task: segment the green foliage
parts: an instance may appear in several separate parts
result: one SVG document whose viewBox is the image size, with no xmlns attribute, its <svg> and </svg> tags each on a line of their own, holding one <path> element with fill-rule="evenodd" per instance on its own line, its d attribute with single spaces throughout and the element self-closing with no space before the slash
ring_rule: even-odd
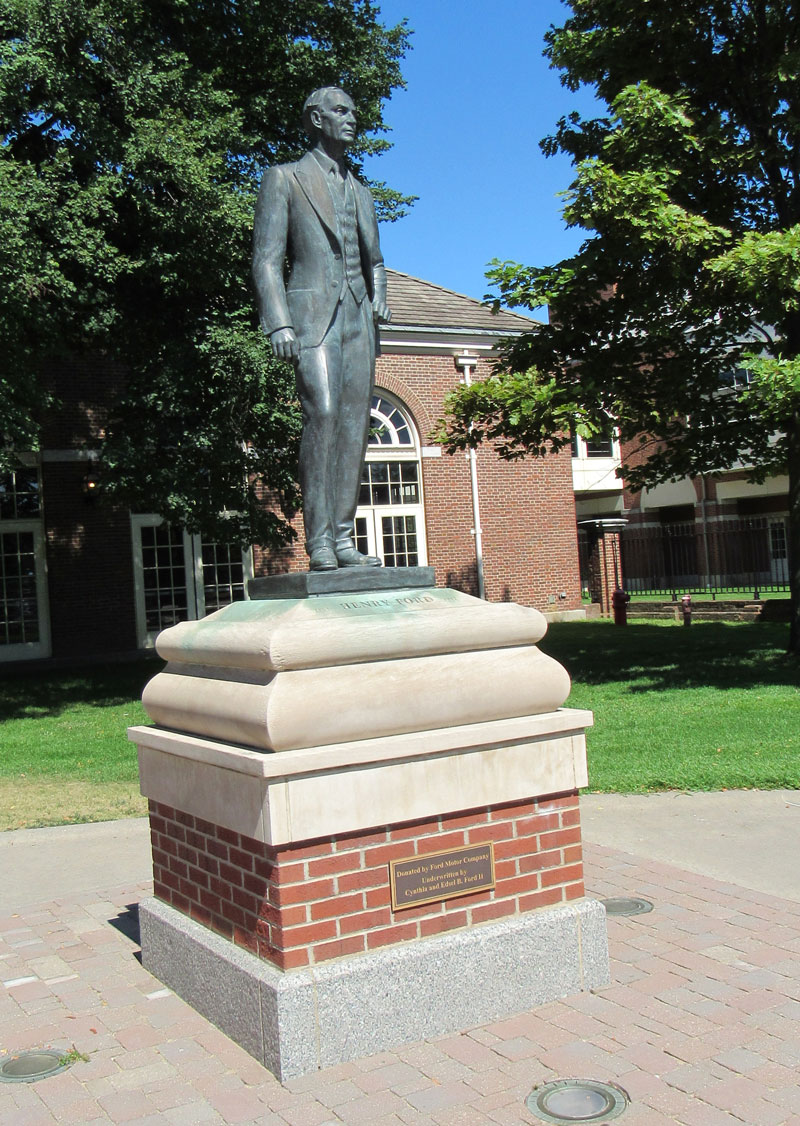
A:
<svg viewBox="0 0 800 1126">
<path fill-rule="evenodd" d="M 268 164 L 298 157 L 306 145 L 300 119 L 303 100 L 315 86 L 342 83 L 354 97 L 362 130 L 352 156 L 357 170 L 364 155 L 387 148 L 380 106 L 402 82 L 399 65 L 408 41 L 405 27 L 385 28 L 370 0 L 206 0 L 152 4 L 139 0 L 0 0 L 0 279 L 5 299 L 0 307 L 0 345 L 5 361 L 0 382 L 0 409 L 8 450 L 36 448 L 39 422 L 49 400 L 42 374 L 57 357 L 103 352 L 132 374 L 106 443 L 104 487 L 114 498 L 219 534 L 222 525 L 239 538 L 277 544 L 286 534 L 279 520 L 263 512 L 244 480 L 248 473 L 290 507 L 297 500 L 291 481 L 298 422 L 291 371 L 271 360 L 259 336 L 248 282 L 252 217 L 260 175 Z M 398 218 L 409 201 L 380 183 L 375 194 L 384 218 Z"/>
<path fill-rule="evenodd" d="M 565 219 L 588 235 L 575 256 L 544 268 L 494 262 L 488 275 L 505 304 L 530 308 L 551 306 L 552 323 L 508 346 L 487 390 L 461 387 L 449 398 L 439 434 L 451 451 L 490 438 L 505 457 L 560 448 L 559 427 L 617 424 L 622 444 L 631 451 L 623 476 L 634 487 L 745 464 L 756 479 L 789 469 L 793 582 L 797 612 L 792 643 L 800 650 L 800 396 L 795 367 L 800 353 L 800 96 L 800 22 L 796 4 L 779 0 L 641 0 L 568 0 L 572 14 L 563 27 L 550 30 L 545 51 L 569 88 L 592 85 L 608 109 L 592 121 L 570 113 L 543 144 L 544 153 L 566 152 L 573 160 L 576 175 L 565 197 Z M 742 366 L 754 372 L 750 386 L 735 391 L 725 377 Z M 522 377 L 527 387 L 523 401 L 516 392 Z"/>
<path fill-rule="evenodd" d="M 157 363 L 146 359 L 132 372 L 120 409 L 120 417 L 110 428 L 105 454 L 103 483 L 110 481 L 134 511 L 149 511 L 153 497 L 159 498 L 159 513 L 170 521 L 222 543 L 250 544 L 257 529 L 259 542 L 279 545 L 288 541 L 290 528 L 274 509 L 264 507 L 267 493 L 287 515 L 300 504 L 295 477 L 301 420 L 293 402 L 291 370 L 273 358 L 267 338 L 244 318 L 231 316 L 226 324 L 209 324 L 193 343 L 193 367 L 186 370 L 184 341 L 163 350 Z"/>
<path fill-rule="evenodd" d="M 800 28 L 792 5 L 767 1 L 693 0 L 679 7 L 664 0 L 625 6 L 617 0 L 571 0 L 572 18 L 548 34 L 546 52 L 570 88 L 589 83 L 608 104 L 606 116 L 584 121 L 575 113 L 562 120 L 543 150 L 571 154 L 577 174 L 565 198 L 565 219 L 589 235 L 576 256 L 544 269 L 494 262 L 489 274 L 505 304 L 532 308 L 550 304 L 554 322 L 508 349 L 489 395 L 461 387 L 451 399 L 444 429 L 453 449 L 486 436 L 498 441 L 505 454 L 559 447 L 542 440 L 569 423 L 567 405 L 572 402 L 579 425 L 616 418 L 624 441 L 647 433 L 649 457 L 627 476 L 634 485 L 727 466 L 742 458 L 767 472 L 786 467 L 787 431 L 800 404 L 794 384 L 761 359 L 790 360 L 800 352 L 800 234 L 800 175 L 795 158 L 800 136 Z M 505 381 L 515 386 L 521 374 L 537 392 L 526 397 L 532 412 L 528 426 L 506 409 Z M 719 394 L 723 375 L 744 364 L 756 365 L 760 377 L 745 395 Z M 782 431 L 774 441 L 768 430 L 777 423 Z"/>
<path fill-rule="evenodd" d="M 588 438 L 601 429 L 583 410 L 574 397 L 554 379 L 540 376 L 534 368 L 521 371 L 497 374 L 463 387 L 450 400 L 450 421 L 456 420 L 463 436 L 462 445 L 476 447 L 483 440 L 492 441 L 501 456 L 510 460 L 532 453 L 543 456 L 548 452 L 556 452 L 570 443 L 570 432 L 574 431 Z M 445 442 L 452 440 L 445 424 L 440 422 L 433 436 L 435 440 Z"/>
<path fill-rule="evenodd" d="M 796 224 L 785 230 L 761 232 L 749 231 L 726 252 L 708 262 L 709 271 L 724 280 L 727 285 L 738 288 L 742 294 L 758 306 L 765 320 L 777 323 L 787 314 L 793 313 L 800 308 L 800 226 Z"/>
<path fill-rule="evenodd" d="M 67 1067 L 77 1062 L 90 1062 L 90 1056 L 78 1050 L 74 1042 L 70 1049 L 61 1056 L 58 1061 L 59 1066 L 63 1067 Z"/>
</svg>

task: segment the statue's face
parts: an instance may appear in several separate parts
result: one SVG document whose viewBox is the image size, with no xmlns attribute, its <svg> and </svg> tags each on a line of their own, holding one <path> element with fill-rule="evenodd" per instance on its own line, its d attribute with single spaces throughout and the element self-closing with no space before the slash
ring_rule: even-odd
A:
<svg viewBox="0 0 800 1126">
<path fill-rule="evenodd" d="M 354 140 L 356 133 L 356 121 L 354 105 L 349 96 L 342 91 L 330 91 L 325 94 L 322 104 L 313 110 L 311 116 L 312 121 L 324 136 L 334 141 L 344 144 L 348 144 Z"/>
</svg>

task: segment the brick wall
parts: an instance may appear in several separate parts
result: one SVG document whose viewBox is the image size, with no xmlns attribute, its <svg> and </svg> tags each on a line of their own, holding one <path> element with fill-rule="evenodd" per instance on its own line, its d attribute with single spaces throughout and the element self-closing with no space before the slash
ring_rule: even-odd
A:
<svg viewBox="0 0 800 1126">
<path fill-rule="evenodd" d="M 503 462 L 489 446 L 482 446 L 476 455 L 486 594 L 489 601 L 513 601 L 543 609 L 573 609 L 581 606 L 576 526 L 570 449 L 542 459 L 529 458 L 513 462 Z M 464 454 L 422 459 L 429 561 L 436 569 L 438 584 L 454 585 L 476 594 L 474 526 L 468 461 Z M 445 395 L 459 385 L 461 374 L 451 356 L 382 355 L 378 361 L 377 384 L 394 394 L 409 408 L 424 446 L 432 429 L 442 412 Z M 491 372 L 490 362 L 480 359 L 473 378 L 485 379 Z"/>
<path fill-rule="evenodd" d="M 584 895 L 578 793 L 568 793 L 470 811 L 276 849 L 157 802 L 149 803 L 156 896 L 197 921 L 285 970 L 305 966 L 573 900 Z M 391 909 L 388 862 L 485 841 L 494 841 L 496 889 L 395 912 Z"/>
</svg>

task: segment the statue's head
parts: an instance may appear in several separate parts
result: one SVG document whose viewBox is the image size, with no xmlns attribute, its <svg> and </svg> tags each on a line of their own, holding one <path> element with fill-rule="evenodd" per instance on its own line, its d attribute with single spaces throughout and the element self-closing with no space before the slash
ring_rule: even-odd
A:
<svg viewBox="0 0 800 1126">
<path fill-rule="evenodd" d="M 324 87 L 313 91 L 305 101 L 303 109 L 303 124 L 312 143 L 316 143 L 320 135 L 345 145 L 350 143 L 355 137 L 356 129 L 355 106 L 349 95 L 338 87 Z"/>
</svg>

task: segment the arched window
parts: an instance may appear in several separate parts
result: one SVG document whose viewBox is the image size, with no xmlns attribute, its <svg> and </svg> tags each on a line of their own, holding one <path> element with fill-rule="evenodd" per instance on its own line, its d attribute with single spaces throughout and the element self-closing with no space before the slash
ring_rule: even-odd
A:
<svg viewBox="0 0 800 1126">
<path fill-rule="evenodd" d="M 420 445 L 416 430 L 405 408 L 384 390 L 374 394 L 371 405 L 371 428 L 355 524 L 357 549 L 381 558 L 385 566 L 414 566 L 427 564 L 420 461 Z"/>
<path fill-rule="evenodd" d="M 412 427 L 398 406 L 383 393 L 378 393 L 373 396 L 371 404 L 371 427 L 369 446 L 415 447 L 416 443 Z"/>
</svg>

